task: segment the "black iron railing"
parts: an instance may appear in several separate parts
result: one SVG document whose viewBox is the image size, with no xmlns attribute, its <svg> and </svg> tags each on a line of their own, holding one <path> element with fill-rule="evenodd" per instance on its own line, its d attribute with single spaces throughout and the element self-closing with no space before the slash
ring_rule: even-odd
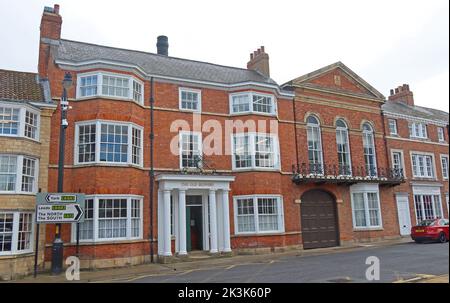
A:
<svg viewBox="0 0 450 303">
<path fill-rule="evenodd" d="M 398 185 L 404 182 L 403 169 L 381 168 L 376 169 L 364 166 L 348 166 L 332 164 L 311 164 L 303 163 L 301 164 L 292 166 L 293 180 L 297 184 L 310 182 L 311 183 L 326 183 L 351 184 L 364 182 L 375 183 L 390 185 Z"/>
</svg>

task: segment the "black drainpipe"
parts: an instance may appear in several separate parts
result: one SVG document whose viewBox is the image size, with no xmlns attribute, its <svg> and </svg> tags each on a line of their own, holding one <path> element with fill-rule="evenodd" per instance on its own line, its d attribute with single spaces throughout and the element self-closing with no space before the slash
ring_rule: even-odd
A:
<svg viewBox="0 0 450 303">
<path fill-rule="evenodd" d="M 153 77 L 151 77 L 150 84 L 150 253 L 151 263 L 154 263 L 154 250 L 153 246 L 154 240 L 153 228 L 154 222 L 153 217 L 154 213 L 153 209 L 154 199 L 154 144 L 154 100 L 153 81 Z"/>
</svg>

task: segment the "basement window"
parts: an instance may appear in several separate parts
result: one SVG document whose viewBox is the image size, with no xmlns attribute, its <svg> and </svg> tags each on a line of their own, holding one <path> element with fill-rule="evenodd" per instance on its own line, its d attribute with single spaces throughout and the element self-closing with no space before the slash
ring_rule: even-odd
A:
<svg viewBox="0 0 450 303">
<path fill-rule="evenodd" d="M 132 100 L 140 104 L 143 104 L 143 83 L 132 76 L 101 72 L 96 73 L 80 74 L 78 76 L 77 98 L 84 98 L 101 96 Z"/>
</svg>

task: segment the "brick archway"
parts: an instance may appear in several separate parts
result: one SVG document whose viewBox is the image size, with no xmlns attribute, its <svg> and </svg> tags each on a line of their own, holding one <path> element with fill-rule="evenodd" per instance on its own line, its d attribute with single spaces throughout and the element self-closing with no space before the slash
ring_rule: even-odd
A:
<svg viewBox="0 0 450 303">
<path fill-rule="evenodd" d="M 331 194 L 323 190 L 313 189 L 304 193 L 301 198 L 301 222 L 302 230 L 303 248 L 306 249 L 330 247 L 339 246 L 339 234 L 337 213 L 336 200 Z"/>
</svg>

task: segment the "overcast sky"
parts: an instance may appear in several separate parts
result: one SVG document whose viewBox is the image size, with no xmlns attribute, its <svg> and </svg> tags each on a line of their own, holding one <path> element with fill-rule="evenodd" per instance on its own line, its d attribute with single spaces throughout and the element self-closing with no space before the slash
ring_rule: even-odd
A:
<svg viewBox="0 0 450 303">
<path fill-rule="evenodd" d="M 156 52 L 156 37 L 163 34 L 169 37 L 169 55 L 179 57 L 245 68 L 250 53 L 263 44 L 270 57 L 271 77 L 280 84 L 337 61 L 341 61 L 388 97 L 390 89 L 407 82 L 414 93 L 416 104 L 449 111 L 449 0 L 443 0 L 363 0 L 296 0 L 292 1 L 286 0 L 226 0 L 222 1 L 204 0 L 156 1 L 140 0 L 57 0 L 63 20 L 62 38 L 152 52 Z M 9 69 L 37 72 L 37 63 L 40 20 L 44 6 L 52 6 L 56 2 L 37 0 L 0 0 L 0 69 Z"/>
</svg>

